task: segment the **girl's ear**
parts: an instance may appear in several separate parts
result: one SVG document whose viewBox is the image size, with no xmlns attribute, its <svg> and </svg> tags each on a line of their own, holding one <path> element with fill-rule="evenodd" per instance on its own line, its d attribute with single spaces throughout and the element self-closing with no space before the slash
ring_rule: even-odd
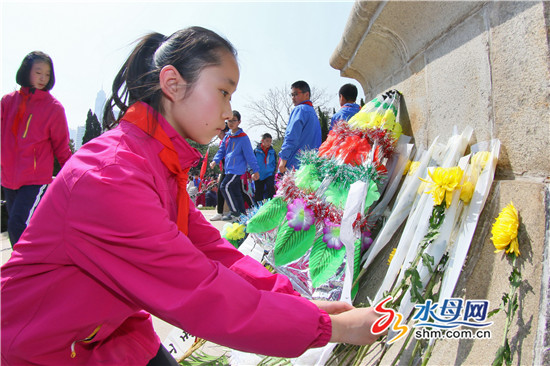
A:
<svg viewBox="0 0 550 366">
<path fill-rule="evenodd" d="M 185 82 L 175 67 L 171 65 L 167 65 L 162 68 L 159 75 L 159 80 L 161 89 L 163 93 L 169 100 L 173 102 L 177 100 L 180 95 L 185 92 L 186 83 Z"/>
</svg>

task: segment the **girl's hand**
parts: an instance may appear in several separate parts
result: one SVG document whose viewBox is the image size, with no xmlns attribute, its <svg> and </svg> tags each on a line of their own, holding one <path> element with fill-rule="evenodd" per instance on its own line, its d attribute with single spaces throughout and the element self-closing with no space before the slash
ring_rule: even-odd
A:
<svg viewBox="0 0 550 366">
<path fill-rule="evenodd" d="M 259 179 L 259 172 L 255 172 L 257 173 L 252 174 L 252 179 L 255 181 Z"/>
<path fill-rule="evenodd" d="M 329 314 L 339 314 L 346 311 L 353 309 L 355 308 L 350 304 L 346 302 L 342 301 L 330 301 L 316 300 L 312 300 L 312 304 L 313 303 L 321 309 L 328 313 Z"/>
<path fill-rule="evenodd" d="M 371 326 L 380 316 L 373 310 L 375 309 L 368 307 L 370 308 L 355 308 L 351 310 L 334 315 L 330 315 L 332 322 L 332 334 L 330 342 L 354 344 L 355 345 L 364 345 L 374 343 L 381 334 L 375 335 L 371 333 Z"/>
<path fill-rule="evenodd" d="M 213 169 L 215 169 L 213 168 L 217 165 L 216 164 L 213 160 L 210 164 L 210 168 Z"/>
</svg>

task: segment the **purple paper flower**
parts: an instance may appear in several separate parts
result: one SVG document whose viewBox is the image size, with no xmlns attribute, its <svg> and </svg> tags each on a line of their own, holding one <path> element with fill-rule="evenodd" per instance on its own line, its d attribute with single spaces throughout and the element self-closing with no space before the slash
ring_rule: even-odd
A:
<svg viewBox="0 0 550 366">
<path fill-rule="evenodd" d="M 361 233 L 361 248 L 363 251 L 368 250 L 372 243 L 373 243 L 373 239 L 371 237 L 371 232 L 367 230 Z"/>
<path fill-rule="evenodd" d="M 343 248 L 343 243 L 340 239 L 340 226 L 334 224 L 327 220 L 326 219 L 324 223 L 323 234 L 323 240 L 327 245 L 328 248 L 339 249 Z"/>
<path fill-rule="evenodd" d="M 288 221 L 288 225 L 297 231 L 303 230 L 307 231 L 314 222 L 314 215 L 312 210 L 306 206 L 304 201 L 301 199 L 295 199 L 294 202 L 288 205 L 288 211 L 286 217 Z"/>
</svg>

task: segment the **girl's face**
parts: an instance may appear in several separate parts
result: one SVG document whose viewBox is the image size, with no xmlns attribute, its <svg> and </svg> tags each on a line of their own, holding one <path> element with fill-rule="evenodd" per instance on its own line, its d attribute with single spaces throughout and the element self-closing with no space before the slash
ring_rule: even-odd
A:
<svg viewBox="0 0 550 366">
<path fill-rule="evenodd" d="M 39 62 L 34 62 L 31 68 L 30 75 L 30 80 L 31 86 L 35 88 L 41 90 L 45 88 L 48 83 L 50 79 L 51 68 L 50 68 L 49 64 L 44 62 L 38 61 Z"/>
<path fill-rule="evenodd" d="M 164 116 L 180 135 L 201 144 L 207 144 L 225 128 L 225 121 L 232 118 L 233 114 L 230 102 L 232 94 L 235 92 L 239 78 L 239 70 L 235 58 L 231 53 L 224 51 L 221 55 L 221 65 L 209 66 L 203 69 L 189 93 L 185 94 L 186 88 L 181 88 L 166 116 Z"/>
</svg>

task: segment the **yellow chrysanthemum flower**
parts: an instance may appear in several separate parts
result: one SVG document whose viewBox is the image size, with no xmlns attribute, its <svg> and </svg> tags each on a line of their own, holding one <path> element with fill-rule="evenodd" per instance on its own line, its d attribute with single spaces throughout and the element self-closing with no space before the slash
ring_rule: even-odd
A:
<svg viewBox="0 0 550 366">
<path fill-rule="evenodd" d="M 420 161 L 413 161 L 410 165 L 408 175 L 413 176 L 416 171 L 418 168 L 420 164 Z"/>
<path fill-rule="evenodd" d="M 395 115 L 391 109 L 388 109 L 384 114 L 382 118 L 382 124 L 389 124 L 391 125 L 395 123 L 396 122 L 396 118 Z"/>
<path fill-rule="evenodd" d="M 452 201 L 452 195 L 454 190 L 461 187 L 460 182 L 464 172 L 459 167 L 445 168 L 438 167 L 433 170 L 433 172 L 428 171 L 428 174 L 432 180 L 431 182 L 420 178 L 423 181 L 429 184 L 431 189 L 425 193 L 432 193 L 435 205 L 440 205 L 445 198 L 446 207 L 448 208 Z"/>
<path fill-rule="evenodd" d="M 487 164 L 491 161 L 492 157 L 491 152 L 485 151 L 481 151 L 475 154 L 474 154 L 471 160 L 471 179 L 474 184 L 476 183 L 479 175 L 484 169 Z"/>
<path fill-rule="evenodd" d="M 492 155 L 491 152 L 485 151 L 481 151 L 477 153 L 472 157 L 472 165 L 476 166 L 480 166 L 481 170 L 483 170 L 486 165 L 489 161 Z"/>
<path fill-rule="evenodd" d="M 411 166 L 412 161 L 411 160 L 407 160 L 407 162 L 402 174 L 403 176 L 407 175 Z"/>
<path fill-rule="evenodd" d="M 516 256 L 520 255 L 518 239 L 517 238 L 519 223 L 519 219 L 518 212 L 511 201 L 499 214 L 491 230 L 492 235 L 491 239 L 496 249 L 495 254 L 505 249 L 507 254 L 513 252 Z"/>
<path fill-rule="evenodd" d="M 393 249 L 389 256 L 388 261 L 388 266 L 390 265 L 393 258 L 396 252 L 396 248 L 393 248 Z"/>
<path fill-rule="evenodd" d="M 460 195 L 460 199 L 466 204 L 467 204 L 471 201 L 474 191 L 475 187 L 473 183 L 471 181 L 467 181 L 462 185 L 462 189 Z"/>
<path fill-rule="evenodd" d="M 244 238 L 245 236 L 245 226 L 241 224 L 237 223 L 234 223 L 229 225 L 225 225 L 224 229 L 225 233 L 224 237 L 229 240 L 239 240 Z"/>
<path fill-rule="evenodd" d="M 381 123 L 382 119 L 381 115 L 375 112 L 371 112 L 365 113 L 360 111 L 349 120 L 348 123 L 351 127 L 357 128 L 364 129 L 379 127 Z"/>
</svg>

